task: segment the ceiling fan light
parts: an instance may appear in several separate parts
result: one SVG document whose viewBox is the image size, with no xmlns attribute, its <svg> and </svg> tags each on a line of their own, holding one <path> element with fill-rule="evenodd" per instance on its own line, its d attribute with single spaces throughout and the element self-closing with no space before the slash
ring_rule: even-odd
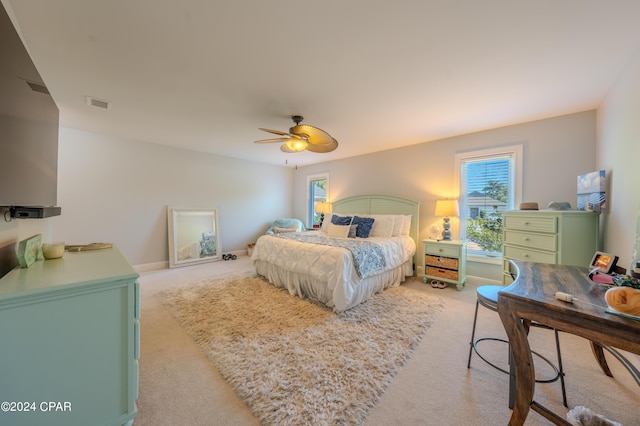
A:
<svg viewBox="0 0 640 426">
<path fill-rule="evenodd" d="M 291 139 L 284 143 L 285 144 L 290 152 L 299 152 L 305 150 L 307 146 L 307 142 L 303 140 L 299 139 Z"/>
</svg>

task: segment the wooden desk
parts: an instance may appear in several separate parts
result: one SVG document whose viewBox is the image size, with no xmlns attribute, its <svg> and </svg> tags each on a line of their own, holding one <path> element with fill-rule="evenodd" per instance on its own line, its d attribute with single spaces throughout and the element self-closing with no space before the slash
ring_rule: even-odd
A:
<svg viewBox="0 0 640 426">
<path fill-rule="evenodd" d="M 561 418 L 533 400 L 535 385 L 535 374 L 531 351 L 527 337 L 527 322 L 535 321 L 568 333 L 583 337 L 593 342 L 594 353 L 597 357 L 602 354 L 602 346 L 610 346 L 640 355 L 640 322 L 605 313 L 606 303 L 604 297 L 606 288 L 591 281 L 588 276 L 588 269 L 571 266 L 510 261 L 515 268 L 516 280 L 503 291 L 499 292 L 498 303 L 498 311 L 511 345 L 515 383 L 515 399 L 513 403 L 513 412 L 508 425 L 523 425 L 531 408 L 556 424 L 570 424 Z M 572 294 L 575 300 L 573 304 L 557 300 L 554 295 L 558 291 Z M 604 361 L 603 356 L 599 361 L 606 372 Z"/>
</svg>

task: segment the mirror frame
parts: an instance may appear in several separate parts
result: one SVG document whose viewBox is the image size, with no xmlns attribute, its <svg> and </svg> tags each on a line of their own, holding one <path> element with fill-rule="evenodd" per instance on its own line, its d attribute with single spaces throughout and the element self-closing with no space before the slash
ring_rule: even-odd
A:
<svg viewBox="0 0 640 426">
<path fill-rule="evenodd" d="M 200 208 L 167 206 L 168 237 L 169 257 L 169 267 L 172 268 L 186 266 L 203 263 L 221 260 L 222 252 L 219 235 L 219 218 L 217 208 Z M 182 215 L 204 216 L 211 215 L 213 219 L 211 229 L 214 234 L 213 238 L 216 250 L 214 256 L 210 256 L 184 259 L 179 259 L 178 252 L 182 247 L 178 247 L 179 240 L 178 218 Z M 203 237 L 200 237 L 196 242 L 202 241 Z"/>
</svg>

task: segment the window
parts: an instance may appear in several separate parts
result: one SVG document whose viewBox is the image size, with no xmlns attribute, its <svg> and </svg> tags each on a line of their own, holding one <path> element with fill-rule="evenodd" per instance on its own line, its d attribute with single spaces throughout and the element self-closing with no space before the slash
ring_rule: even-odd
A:
<svg viewBox="0 0 640 426">
<path fill-rule="evenodd" d="M 522 189 L 522 145 L 518 145 L 499 148 L 456 154 L 455 159 L 460 191 L 460 237 L 468 241 L 468 256 L 495 257 L 500 257 L 502 250 L 503 229 L 502 212 L 508 210 L 512 210 L 521 197 Z"/>
<path fill-rule="evenodd" d="M 312 228 L 318 228 L 320 225 L 322 213 L 316 211 L 315 207 L 317 202 L 323 202 L 328 200 L 328 190 L 329 174 L 322 174 L 320 175 L 307 176 L 307 197 L 308 203 L 307 210 L 308 214 L 307 219 L 307 227 Z"/>
</svg>

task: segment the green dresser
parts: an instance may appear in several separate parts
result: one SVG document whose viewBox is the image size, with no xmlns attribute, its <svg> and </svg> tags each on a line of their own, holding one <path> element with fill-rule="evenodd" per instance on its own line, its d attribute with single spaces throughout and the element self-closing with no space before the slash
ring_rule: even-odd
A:
<svg viewBox="0 0 640 426">
<path fill-rule="evenodd" d="M 511 259 L 533 262 L 587 267 L 595 253 L 599 248 L 599 214 L 595 212 L 573 211 L 550 211 L 519 210 L 503 212 L 503 284 L 510 284 L 513 280 L 510 274 L 509 261 Z"/>
<path fill-rule="evenodd" d="M 132 421 L 137 413 L 139 341 L 139 292 L 138 275 L 116 248 L 65 254 L 63 258 L 36 262 L 29 268 L 11 270 L 0 282 L 0 425 L 63 425 L 67 426 L 106 425 L 123 425 Z"/>
</svg>

